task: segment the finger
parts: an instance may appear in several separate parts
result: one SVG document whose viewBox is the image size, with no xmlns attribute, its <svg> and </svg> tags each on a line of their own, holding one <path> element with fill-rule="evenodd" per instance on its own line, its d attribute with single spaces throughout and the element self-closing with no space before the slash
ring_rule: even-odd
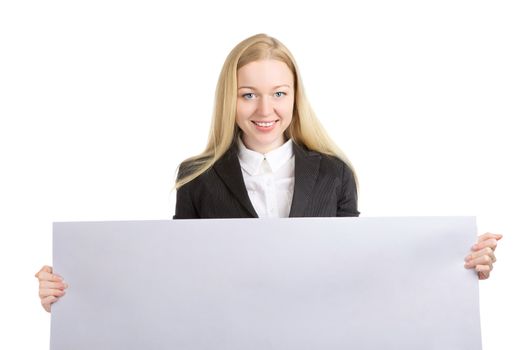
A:
<svg viewBox="0 0 525 350">
<path fill-rule="evenodd" d="M 487 247 L 489 247 L 493 250 L 495 250 L 497 246 L 497 240 L 495 239 L 489 239 L 482 241 L 475 244 L 471 247 L 472 252 L 473 251 L 477 251 Z"/>
<path fill-rule="evenodd" d="M 465 261 L 468 262 L 481 256 L 486 255 L 490 257 L 493 263 L 496 262 L 496 258 L 494 252 L 489 246 L 478 251 L 472 253 L 465 258 Z"/>
<path fill-rule="evenodd" d="M 465 263 L 465 267 L 467 268 L 471 268 L 478 265 L 490 265 L 492 270 L 492 260 L 489 256 L 485 255 L 484 255 L 477 258 L 471 260 Z"/>
<path fill-rule="evenodd" d="M 60 282 L 41 281 L 40 282 L 39 287 L 42 288 L 56 289 L 60 289 L 62 290 L 68 288 L 68 286 L 66 283 Z"/>
<path fill-rule="evenodd" d="M 65 291 L 58 289 L 46 288 L 43 288 L 39 289 L 39 295 L 41 299 L 42 299 L 49 296 L 61 297 L 61 296 L 65 295 Z"/>
<path fill-rule="evenodd" d="M 41 300 L 41 303 L 44 308 L 47 312 L 51 312 L 51 304 L 57 301 L 58 299 L 58 298 L 53 296 L 49 296 Z"/>
<path fill-rule="evenodd" d="M 56 274 L 53 274 L 46 272 L 43 271 L 38 273 L 37 277 L 39 280 L 52 281 L 59 282 L 63 281 L 63 278 L 60 276 Z"/>
<path fill-rule="evenodd" d="M 50 266 L 44 265 L 35 275 L 35 277 L 39 278 L 38 277 L 38 276 L 41 272 L 52 273 L 52 267 Z"/>
<path fill-rule="evenodd" d="M 485 240 L 490 239 L 494 239 L 498 240 L 502 238 L 504 236 L 500 234 L 496 234 L 488 232 L 481 235 L 478 238 L 478 243 Z"/>
<path fill-rule="evenodd" d="M 483 265 L 478 265 L 477 267 L 476 265 L 476 270 L 478 273 L 478 277 L 481 281 L 482 280 L 488 279 L 490 275 L 491 269 L 489 266 Z"/>
</svg>

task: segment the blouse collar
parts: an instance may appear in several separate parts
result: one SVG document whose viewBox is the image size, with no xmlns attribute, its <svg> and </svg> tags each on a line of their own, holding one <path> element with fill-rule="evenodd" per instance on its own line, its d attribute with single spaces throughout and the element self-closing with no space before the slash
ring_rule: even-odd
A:
<svg viewBox="0 0 525 350">
<path fill-rule="evenodd" d="M 238 139 L 239 151 L 238 155 L 239 157 L 241 168 L 245 170 L 249 175 L 253 176 L 259 174 L 262 163 L 266 159 L 272 171 L 275 172 L 278 170 L 294 155 L 293 150 L 293 144 L 291 138 L 279 147 L 267 153 L 263 154 L 249 149 L 245 146 L 240 137 Z"/>
</svg>

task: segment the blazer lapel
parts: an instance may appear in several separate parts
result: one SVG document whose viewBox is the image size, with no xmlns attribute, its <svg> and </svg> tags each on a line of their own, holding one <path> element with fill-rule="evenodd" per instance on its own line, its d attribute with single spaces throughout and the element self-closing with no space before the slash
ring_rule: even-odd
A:
<svg viewBox="0 0 525 350">
<path fill-rule="evenodd" d="M 219 176 L 229 189 L 234 196 L 249 213 L 252 217 L 257 218 L 258 216 L 249 198 L 244 181 L 237 154 L 237 149 L 234 144 L 225 154 L 222 158 L 217 161 L 213 166 Z"/>
<path fill-rule="evenodd" d="M 318 176 L 321 156 L 313 152 L 309 152 L 300 146 L 294 143 L 295 167 L 295 177 L 293 197 L 289 217 L 303 217 L 307 205 L 311 198 L 311 194 Z"/>
</svg>

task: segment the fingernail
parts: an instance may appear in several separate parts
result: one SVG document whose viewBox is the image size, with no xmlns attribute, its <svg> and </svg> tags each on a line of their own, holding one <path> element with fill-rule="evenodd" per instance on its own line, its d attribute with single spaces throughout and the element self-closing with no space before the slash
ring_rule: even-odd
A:
<svg viewBox="0 0 525 350">
<path fill-rule="evenodd" d="M 68 288 L 68 284 L 66 283 L 64 283 L 64 288 Z"/>
<path fill-rule="evenodd" d="M 468 262 L 470 260 L 471 256 L 470 255 L 466 257 L 465 258 L 464 260 Z"/>
</svg>

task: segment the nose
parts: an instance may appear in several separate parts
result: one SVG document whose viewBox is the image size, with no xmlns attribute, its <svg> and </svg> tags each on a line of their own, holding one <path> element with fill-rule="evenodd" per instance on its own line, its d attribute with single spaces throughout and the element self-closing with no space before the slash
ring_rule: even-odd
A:
<svg viewBox="0 0 525 350">
<path fill-rule="evenodd" d="M 258 108 L 258 112 L 261 116 L 265 116 L 270 115 L 273 113 L 273 106 L 270 97 L 266 96 L 262 96 L 259 103 Z"/>
</svg>

